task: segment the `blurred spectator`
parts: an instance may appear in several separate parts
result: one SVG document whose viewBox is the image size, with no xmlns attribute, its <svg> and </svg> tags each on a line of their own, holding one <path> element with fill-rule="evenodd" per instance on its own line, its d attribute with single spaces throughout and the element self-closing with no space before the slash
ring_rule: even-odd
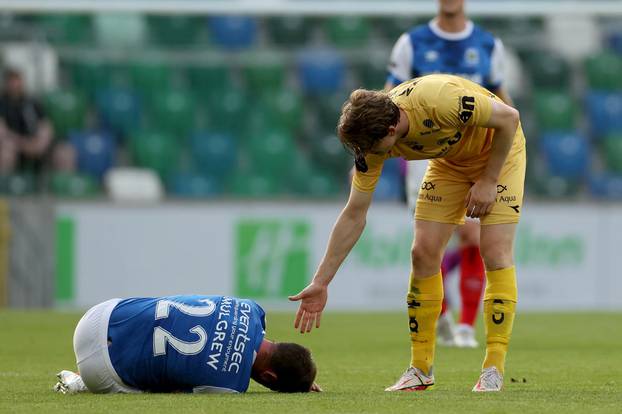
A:
<svg viewBox="0 0 622 414">
<path fill-rule="evenodd" d="M 77 156 L 75 148 L 70 144 L 66 142 L 63 142 L 55 145 L 52 156 L 52 162 L 53 170 L 59 172 L 67 172 L 65 173 L 75 172 L 77 163 Z"/>
<path fill-rule="evenodd" d="M 7 69 L 4 74 L 3 90 L 0 99 L 0 150 L 2 154 L 0 158 L 0 171 L 7 173 L 15 169 L 23 171 L 27 170 L 37 174 L 41 172 L 46 156 L 50 149 L 53 135 L 53 128 L 43 110 L 42 106 L 31 97 L 27 96 L 22 76 L 19 72 L 13 69 Z"/>
</svg>

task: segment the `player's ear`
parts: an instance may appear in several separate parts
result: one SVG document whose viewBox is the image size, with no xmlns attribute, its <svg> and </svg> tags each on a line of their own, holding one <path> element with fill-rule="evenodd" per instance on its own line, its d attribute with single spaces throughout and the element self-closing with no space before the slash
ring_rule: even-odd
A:
<svg viewBox="0 0 622 414">
<path fill-rule="evenodd" d="M 391 136 L 396 135 L 397 125 L 394 126 L 389 126 L 388 129 L 388 135 Z"/>
<path fill-rule="evenodd" d="M 267 370 L 261 372 L 259 375 L 260 378 L 262 383 L 267 384 L 273 384 L 276 382 L 277 378 L 277 374 L 273 371 L 271 369 L 267 369 Z"/>
</svg>

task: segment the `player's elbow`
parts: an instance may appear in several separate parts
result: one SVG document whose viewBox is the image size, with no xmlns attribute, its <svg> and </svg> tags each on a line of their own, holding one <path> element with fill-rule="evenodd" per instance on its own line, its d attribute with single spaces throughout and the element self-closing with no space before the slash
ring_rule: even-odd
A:
<svg viewBox="0 0 622 414">
<path fill-rule="evenodd" d="M 508 124 L 515 130 L 517 129 L 520 121 L 520 115 L 519 111 L 515 108 L 508 106 L 507 105 L 508 115 L 507 113 Z"/>
</svg>

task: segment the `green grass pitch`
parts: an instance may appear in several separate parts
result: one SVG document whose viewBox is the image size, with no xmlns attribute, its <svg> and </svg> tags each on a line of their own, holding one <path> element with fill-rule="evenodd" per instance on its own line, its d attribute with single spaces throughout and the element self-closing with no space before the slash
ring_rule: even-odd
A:
<svg viewBox="0 0 622 414">
<path fill-rule="evenodd" d="M 61 369 L 74 369 L 72 346 L 73 329 L 80 315 L 76 313 L 1 311 L 0 319 L 0 413 L 47 413 L 62 412 L 77 413 L 146 412 L 150 414 L 175 412 L 268 413 L 463 413 L 563 413 L 622 412 L 622 313 L 553 314 L 519 314 L 516 320 L 513 340 L 507 362 L 505 391 L 494 394 L 475 394 L 470 391 L 477 378 L 484 348 L 473 350 L 438 348 L 435 369 L 437 384 L 433 390 L 421 393 L 385 393 L 383 389 L 397 379 L 409 362 L 409 345 L 405 316 L 397 313 L 361 314 L 326 313 L 322 328 L 310 334 L 300 335 L 291 328 L 293 314 L 273 314 L 268 316 L 268 338 L 284 341 L 299 341 L 312 349 L 319 368 L 318 381 L 326 392 L 320 394 L 284 395 L 270 392 L 253 383 L 247 395 L 95 395 L 89 394 L 66 396 L 53 393 L 54 374 Z"/>
</svg>

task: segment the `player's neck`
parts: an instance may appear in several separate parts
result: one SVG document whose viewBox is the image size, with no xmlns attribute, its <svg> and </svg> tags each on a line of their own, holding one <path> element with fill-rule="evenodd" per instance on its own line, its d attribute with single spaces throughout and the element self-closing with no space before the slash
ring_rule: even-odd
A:
<svg viewBox="0 0 622 414">
<path fill-rule="evenodd" d="M 260 372 L 266 370 L 269 366 L 271 357 L 277 344 L 268 340 L 264 339 L 261 344 L 252 367 L 252 372 Z"/>
<path fill-rule="evenodd" d="M 439 13 L 439 14 L 436 20 L 438 27 L 445 32 L 452 33 L 457 33 L 461 32 L 465 30 L 467 26 L 467 20 L 466 15 L 462 12 L 453 14 L 449 14 Z"/>
<path fill-rule="evenodd" d="M 400 117 L 398 123 L 396 127 L 396 133 L 398 137 L 398 140 L 401 139 L 407 135 L 409 131 L 410 127 L 410 122 L 406 113 L 404 110 L 400 109 Z"/>
</svg>

